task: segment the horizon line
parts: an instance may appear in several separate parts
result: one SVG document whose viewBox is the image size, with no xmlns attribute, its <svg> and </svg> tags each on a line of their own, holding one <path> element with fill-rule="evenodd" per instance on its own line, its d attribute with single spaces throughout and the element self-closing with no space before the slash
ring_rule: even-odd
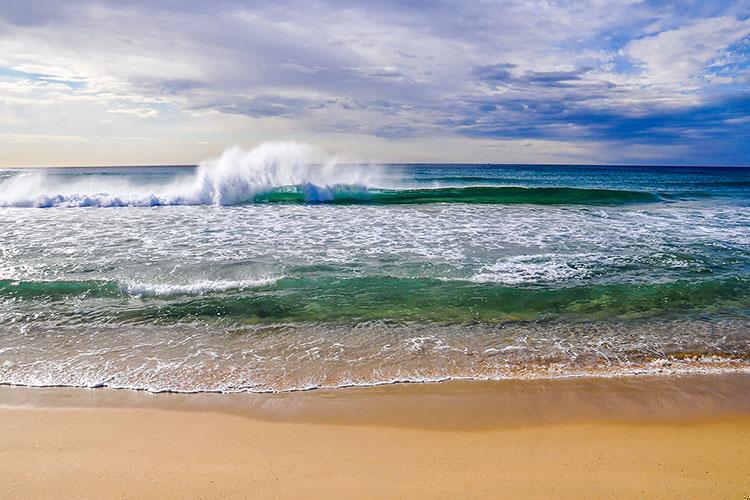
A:
<svg viewBox="0 0 750 500">
<path fill-rule="evenodd" d="M 621 164 L 577 163 L 518 163 L 462 162 L 377 162 L 343 163 L 339 165 L 351 165 L 406 166 L 471 166 L 528 167 L 599 167 L 622 168 L 731 168 L 750 168 L 750 164 L 744 165 L 698 164 Z M 196 168 L 201 164 L 136 164 L 130 165 L 126 164 L 116 165 L 38 165 L 16 166 L 0 166 L 0 170 L 46 169 L 44 170 L 61 169 L 108 169 L 141 168 Z"/>
</svg>

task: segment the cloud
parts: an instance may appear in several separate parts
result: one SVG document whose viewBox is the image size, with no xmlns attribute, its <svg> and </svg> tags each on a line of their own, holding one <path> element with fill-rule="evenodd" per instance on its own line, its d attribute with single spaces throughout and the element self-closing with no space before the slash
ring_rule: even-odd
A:
<svg viewBox="0 0 750 500">
<path fill-rule="evenodd" d="M 302 116 L 308 108 L 326 105 L 322 103 L 316 104 L 310 100 L 304 98 L 275 95 L 263 95 L 252 97 L 242 97 L 230 98 L 220 102 L 215 101 L 204 104 L 195 109 L 210 109 L 223 113 L 244 115 L 252 118 L 267 117 L 274 117 L 293 118 Z"/>
<path fill-rule="evenodd" d="M 107 113 L 114 114 L 128 114 L 137 116 L 143 118 L 155 116 L 158 114 L 158 111 L 154 109 L 144 108 L 119 108 L 117 109 L 110 109 L 106 110 Z"/>
<path fill-rule="evenodd" d="M 78 149 L 83 163 L 101 138 L 101 123 L 106 123 L 109 137 L 145 136 L 186 142 L 172 151 L 178 164 L 205 154 L 208 146 L 280 138 L 306 140 L 333 148 L 350 147 L 349 153 L 366 152 L 369 159 L 433 158 L 433 151 L 421 146 L 451 139 L 468 159 L 481 151 L 487 161 L 502 161 L 498 151 L 507 156 L 567 160 L 603 162 L 638 161 L 638 153 L 651 161 L 683 163 L 720 148 L 726 162 L 750 163 L 740 142 L 747 141 L 746 97 L 750 92 L 748 2 L 669 3 L 646 1 L 529 2 L 518 0 L 456 3 L 446 2 L 287 1 L 276 3 L 237 0 L 134 2 L 72 0 L 68 2 L 7 0 L 0 5 L 0 125 L 6 133 L 39 137 L 67 136 L 91 138 Z M 11 163 L 16 157 L 27 163 L 42 150 L 18 148 L 0 162 Z M 503 148 L 475 148 L 477 144 L 502 143 Z"/>
<path fill-rule="evenodd" d="M 741 20 L 733 17 L 716 17 L 697 20 L 683 27 L 665 31 L 631 41 L 623 49 L 624 53 L 643 69 L 642 78 L 646 84 L 684 85 L 701 76 L 714 64 L 720 64 L 721 56 L 728 56 L 725 51 L 734 44 L 750 36 L 750 19 Z"/>
<path fill-rule="evenodd" d="M 484 81 L 493 82 L 493 81 L 504 82 L 510 81 L 514 79 L 512 70 L 517 67 L 515 64 L 507 63 L 496 63 L 498 64 L 487 65 L 475 67 L 471 72 L 472 76 Z"/>
</svg>

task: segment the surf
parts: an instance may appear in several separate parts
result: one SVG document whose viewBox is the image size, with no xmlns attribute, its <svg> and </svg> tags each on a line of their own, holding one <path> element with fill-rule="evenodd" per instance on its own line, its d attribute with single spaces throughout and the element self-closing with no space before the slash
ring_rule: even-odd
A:
<svg viewBox="0 0 750 500">
<path fill-rule="evenodd" d="M 330 190 L 332 186 L 346 185 L 358 187 L 372 185 L 379 171 L 377 166 L 358 164 L 343 164 L 340 158 L 310 145 L 293 142 L 271 142 L 262 144 L 248 151 L 236 146 L 226 149 L 220 157 L 203 161 L 189 175 L 179 175 L 165 181 L 152 179 L 145 168 L 143 176 L 130 174 L 120 175 L 116 173 L 105 175 L 89 169 L 83 174 L 71 168 L 65 173 L 27 170 L 0 182 L 0 206 L 24 208 L 103 207 L 142 207 L 180 205 L 234 205 L 250 201 L 258 194 L 269 192 L 284 186 L 308 186 L 306 193 L 308 201 L 325 201 L 331 197 Z"/>
<path fill-rule="evenodd" d="M 313 146 L 292 142 L 272 142 L 262 144 L 248 151 L 236 146 L 226 149 L 220 157 L 203 161 L 193 170 L 166 176 L 151 175 L 147 168 L 119 173 L 113 168 L 105 174 L 94 169 L 83 171 L 69 169 L 65 172 L 25 171 L 0 181 L 0 206 L 22 208 L 122 207 L 187 206 L 226 206 L 255 204 L 414 205 L 443 203 L 456 204 L 615 205 L 677 201 L 690 196 L 677 193 L 657 193 L 631 190 L 575 187 L 496 185 L 498 179 L 469 176 L 471 184 L 438 181 L 429 186 L 417 186 L 412 179 L 390 173 L 386 177 L 383 166 L 348 163 Z"/>
</svg>

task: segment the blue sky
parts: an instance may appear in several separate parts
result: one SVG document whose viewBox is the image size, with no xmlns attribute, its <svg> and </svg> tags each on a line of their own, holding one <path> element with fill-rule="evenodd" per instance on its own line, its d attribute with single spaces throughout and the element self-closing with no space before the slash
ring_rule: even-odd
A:
<svg viewBox="0 0 750 500">
<path fill-rule="evenodd" d="M 235 143 L 248 148 L 265 141 L 290 140 L 310 143 L 360 161 L 543 163 L 689 164 L 750 165 L 750 1 L 696 2 L 598 1 L 396 2 L 238 1 L 86 1 L 4 0 L 0 5 L 0 165 L 58 165 L 196 163 Z"/>
</svg>

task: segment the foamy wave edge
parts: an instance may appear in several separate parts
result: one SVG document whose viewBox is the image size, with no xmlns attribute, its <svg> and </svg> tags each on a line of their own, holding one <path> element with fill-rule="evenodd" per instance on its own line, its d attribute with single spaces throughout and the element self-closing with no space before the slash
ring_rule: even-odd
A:
<svg viewBox="0 0 750 500">
<path fill-rule="evenodd" d="M 343 381 L 338 384 L 313 384 L 296 386 L 280 389 L 264 388 L 256 386 L 241 386 L 237 387 L 184 389 L 169 387 L 156 387 L 112 384 L 108 380 L 86 384 L 44 383 L 0 381 L 0 386 L 39 388 L 67 388 L 128 390 L 158 394 L 279 394 L 325 390 L 352 389 L 365 389 L 400 384 L 434 384 L 454 381 L 487 382 L 581 379 L 608 379 L 638 377 L 672 377 L 698 375 L 750 374 L 750 364 L 746 362 L 736 362 L 713 367 L 711 361 L 698 365 L 679 364 L 673 360 L 659 360 L 640 367 L 626 367 L 610 370 L 587 371 L 553 374 L 545 373 L 527 374 L 520 376 L 464 376 L 408 377 L 366 381 Z"/>
<path fill-rule="evenodd" d="M 192 283 L 182 284 L 162 284 L 138 282 L 130 282 L 126 281 L 120 283 L 121 290 L 129 295 L 136 296 L 160 297 L 180 295 L 201 295 L 213 292 L 217 292 L 231 290 L 239 290 L 264 286 L 272 284 L 281 279 L 276 277 L 274 278 L 266 278 L 246 280 L 231 280 L 223 281 L 205 280 Z"/>
</svg>

